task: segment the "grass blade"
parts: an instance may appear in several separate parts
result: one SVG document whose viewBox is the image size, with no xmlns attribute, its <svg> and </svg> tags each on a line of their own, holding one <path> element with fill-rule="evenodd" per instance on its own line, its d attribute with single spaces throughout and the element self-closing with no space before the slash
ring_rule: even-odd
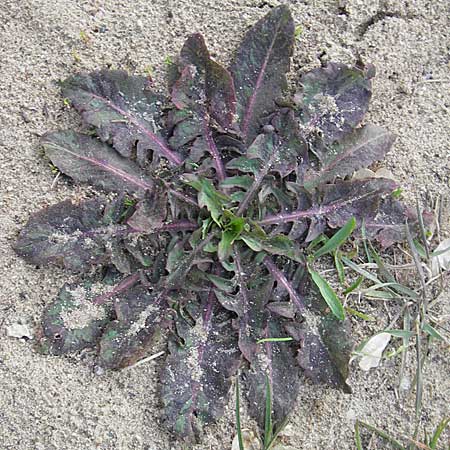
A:
<svg viewBox="0 0 450 450">
<path fill-rule="evenodd" d="M 340 320 L 345 320 L 345 311 L 342 304 L 334 291 L 325 279 L 321 277 L 318 273 L 308 266 L 308 270 L 314 282 L 319 289 L 322 296 L 330 308 L 331 312 Z"/>
<path fill-rule="evenodd" d="M 238 438 L 239 446 L 239 450 L 245 450 L 244 447 L 243 441 L 241 424 L 240 407 L 240 395 L 239 380 L 237 376 L 236 381 L 236 408 L 235 406 L 236 412 L 236 425 Z"/>
<path fill-rule="evenodd" d="M 419 297 L 417 293 L 409 288 L 398 283 L 394 276 L 392 274 L 386 267 L 384 263 L 379 255 L 376 251 L 372 244 L 369 241 L 370 250 L 371 248 L 372 255 L 377 265 L 379 272 L 380 276 L 390 283 L 393 290 L 400 294 L 403 294 L 416 300 Z"/>
<path fill-rule="evenodd" d="M 335 250 L 346 241 L 353 231 L 356 225 L 356 221 L 355 218 L 352 218 L 337 232 L 320 248 L 313 254 L 313 258 L 317 258 L 331 252 Z"/>
<path fill-rule="evenodd" d="M 381 282 L 376 276 L 369 272 L 364 269 L 360 268 L 359 266 L 349 259 L 343 256 L 342 261 L 349 267 L 364 277 L 376 283 L 381 283 Z"/>
<path fill-rule="evenodd" d="M 345 282 L 345 271 L 344 266 L 341 259 L 342 255 L 338 248 L 334 253 L 334 257 L 335 265 L 338 275 L 339 280 L 342 286 Z"/>
<path fill-rule="evenodd" d="M 418 220 L 419 224 L 420 234 L 423 246 L 424 246 L 426 255 L 426 260 L 429 261 L 430 259 L 430 251 L 426 235 L 426 232 L 422 213 L 420 207 L 418 198 L 416 198 L 416 204 Z"/>
<path fill-rule="evenodd" d="M 436 329 L 429 324 L 428 323 L 424 323 L 421 329 L 432 337 L 439 340 L 444 341 L 446 340 Z"/>
<path fill-rule="evenodd" d="M 387 329 L 382 331 L 385 333 L 389 333 L 392 336 L 405 339 L 410 339 L 413 334 L 413 332 L 411 331 L 396 329 Z"/>
<path fill-rule="evenodd" d="M 441 435 L 446 428 L 450 422 L 450 418 L 444 418 L 440 423 L 436 429 L 430 442 L 429 446 L 432 450 L 436 450 L 438 441 Z"/>
<path fill-rule="evenodd" d="M 265 421 L 264 444 L 264 448 L 267 448 L 272 438 L 273 425 L 272 424 L 272 399 L 271 388 L 267 374 L 266 377 L 266 393 L 265 416 Z"/>
<path fill-rule="evenodd" d="M 416 368 L 416 397 L 415 404 L 416 424 L 416 428 L 414 434 L 413 439 L 416 439 L 418 434 L 420 422 L 420 415 L 422 407 L 423 384 L 422 359 L 422 346 L 420 334 L 420 328 L 418 319 L 416 319 L 416 359 L 417 363 Z"/>
<path fill-rule="evenodd" d="M 263 338 L 257 341 L 256 344 L 259 344 L 269 342 L 286 342 L 291 341 L 294 339 L 291 337 L 281 337 L 277 338 L 276 337 L 272 338 Z"/>
<path fill-rule="evenodd" d="M 362 443 L 360 435 L 359 425 L 359 421 L 356 421 L 355 424 L 355 441 L 356 449 L 359 450 L 363 450 Z"/>
<path fill-rule="evenodd" d="M 271 450 L 276 441 L 279 435 L 283 430 L 286 426 L 289 420 L 289 417 L 286 417 L 281 423 L 277 429 L 273 432 L 272 438 L 267 447 L 264 448 L 264 450 Z"/>
<path fill-rule="evenodd" d="M 356 310 L 350 307 L 346 306 L 345 309 L 349 314 L 353 315 L 362 319 L 366 321 L 369 321 L 372 322 L 377 320 L 375 318 L 371 316 Z"/>
<path fill-rule="evenodd" d="M 362 239 L 366 255 L 368 263 L 372 263 L 372 258 L 368 248 L 367 241 L 367 237 L 365 225 L 365 220 L 362 221 L 361 229 Z"/>
<path fill-rule="evenodd" d="M 349 286 L 344 292 L 344 295 L 346 295 L 352 292 L 358 288 L 361 284 L 364 279 L 364 277 L 363 276 L 359 276 L 356 281 Z"/>
<path fill-rule="evenodd" d="M 410 337 L 404 336 L 402 346 L 404 347 L 404 351 L 402 355 L 401 365 L 399 375 L 399 387 L 401 390 L 404 385 L 405 368 L 406 368 L 408 354 L 408 350 Z M 409 307 L 410 306 L 406 305 L 404 314 L 403 319 L 403 331 L 411 331 L 411 317 Z"/>
<path fill-rule="evenodd" d="M 406 450 L 404 446 L 400 444 L 397 440 L 381 430 L 373 426 L 361 421 L 358 421 L 358 424 L 362 426 L 373 433 L 374 433 L 381 438 L 388 442 L 395 448 L 399 450 Z"/>
</svg>

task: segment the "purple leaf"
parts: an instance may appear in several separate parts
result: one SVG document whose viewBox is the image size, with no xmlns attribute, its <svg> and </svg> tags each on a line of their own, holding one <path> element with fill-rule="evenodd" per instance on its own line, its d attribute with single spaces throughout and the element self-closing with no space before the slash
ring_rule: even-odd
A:
<svg viewBox="0 0 450 450">
<path fill-rule="evenodd" d="M 127 225 L 140 232 L 147 233 L 152 233 L 162 229 L 165 220 L 166 220 L 168 212 L 168 205 L 167 192 L 160 186 L 155 185 L 155 187 L 152 191 L 147 193 L 146 197 L 137 204 L 135 213 L 127 220 Z"/>
<path fill-rule="evenodd" d="M 165 319 L 169 317 L 166 290 L 153 290 L 141 284 L 136 284 L 123 289 L 114 296 L 114 306 L 117 318 L 108 324 L 101 338 L 98 364 L 102 367 L 113 369 L 119 369 L 134 364 L 146 355 L 153 343 L 155 333 L 165 325 Z"/>
<path fill-rule="evenodd" d="M 146 77 L 130 76 L 125 71 L 113 71 L 103 70 L 87 74 L 78 74 L 68 79 L 62 83 L 62 94 L 71 101 L 73 105 L 80 113 L 86 123 L 97 127 L 100 138 L 104 141 L 111 141 L 115 149 L 122 155 L 128 158 L 132 156 L 134 147 L 136 146 L 137 158 L 140 165 L 144 165 L 149 158 L 148 152 L 153 151 L 167 159 L 174 165 L 181 165 L 183 161 L 180 155 L 169 148 L 162 135 L 161 113 L 162 98 L 158 95 L 149 90 Z"/>
<path fill-rule="evenodd" d="M 106 191 L 120 192 L 124 191 L 142 197 L 146 191 L 153 188 L 153 180 L 144 173 L 137 164 L 121 156 L 111 147 L 94 138 L 71 131 L 63 131 L 46 134 L 42 139 L 41 143 L 52 162 L 61 172 L 80 182 L 89 183 Z"/>
<path fill-rule="evenodd" d="M 186 109 L 180 110 L 172 109 L 168 115 L 168 126 L 171 130 L 171 135 L 169 139 L 170 144 L 174 149 L 179 149 L 201 137 L 203 132 L 202 120 L 195 114 L 193 112 Z M 205 148 L 206 152 L 209 149 Z"/>
<path fill-rule="evenodd" d="M 227 70 L 211 59 L 203 38 L 200 34 L 194 34 L 188 38 L 180 53 L 180 78 L 172 85 L 172 100 L 176 107 L 186 115 L 188 111 L 193 114 L 175 125 L 171 142 L 176 138 L 178 144 L 182 142 L 186 143 L 201 135 L 205 145 L 214 160 L 219 180 L 223 180 L 225 176 L 222 160 L 213 137 L 211 127 L 211 118 L 217 122 L 224 129 L 231 128 L 234 120 L 236 103 L 233 81 Z"/>
<path fill-rule="evenodd" d="M 328 224 L 331 228 L 336 228 L 344 226 L 353 216 L 359 224 L 364 220 L 372 218 L 376 215 L 381 197 L 392 192 L 397 188 L 397 184 L 392 180 L 380 178 L 371 179 L 346 181 L 339 181 L 331 185 L 325 185 L 323 189 L 323 199 L 320 208 L 327 220 Z"/>
<path fill-rule="evenodd" d="M 351 393 L 351 390 L 346 381 L 349 371 L 349 362 L 354 346 L 349 336 L 348 323 L 337 320 L 330 315 L 320 319 L 317 326 L 317 319 L 310 313 L 306 315 L 306 321 L 298 327 L 295 333 L 292 333 L 294 337 L 300 338 L 301 346 L 298 352 L 297 360 L 300 366 L 304 369 L 305 373 L 313 382 L 317 383 L 322 382 L 334 387 L 342 388 L 344 392 Z"/>
<path fill-rule="evenodd" d="M 277 268 L 277 267 L 268 255 L 263 261 L 265 265 L 269 272 L 277 283 L 287 291 L 289 295 L 291 301 L 297 310 L 302 314 L 305 310 L 305 301 L 301 294 L 297 290 L 292 284 L 286 277 L 282 271 Z"/>
<path fill-rule="evenodd" d="M 180 343 L 173 339 L 169 343 L 169 355 L 166 360 L 166 365 L 161 375 L 162 385 L 161 395 L 164 406 L 164 421 L 171 432 L 188 442 L 193 443 L 202 431 L 203 426 L 213 422 L 223 415 L 223 411 L 228 401 L 228 395 L 231 384 L 230 377 L 234 375 L 240 363 L 240 355 L 237 345 L 237 337 L 232 330 L 228 313 L 219 307 L 211 290 L 208 296 L 201 304 L 196 303 L 188 305 L 188 311 L 194 322 L 190 324 L 184 317 L 179 317 L 177 321 L 177 327 Z"/>
<path fill-rule="evenodd" d="M 43 265 L 52 264 L 64 267 L 73 272 L 88 272 L 96 265 L 109 263 L 111 256 L 110 248 L 108 244 L 127 233 L 129 228 L 124 225 L 110 225 L 103 215 L 104 203 L 98 200 L 90 200 L 75 206 L 69 201 L 64 201 L 35 213 L 30 219 L 19 235 L 15 250 L 18 254 L 29 262 L 36 265 Z"/>
<path fill-rule="evenodd" d="M 260 121 L 262 117 L 266 116 L 275 109 L 275 100 L 280 97 L 287 86 L 286 74 L 290 67 L 290 58 L 293 52 L 294 38 L 294 23 L 289 8 L 284 5 L 273 9 L 247 32 L 237 52 L 230 69 L 233 76 L 237 99 L 237 111 L 244 140 L 247 144 L 251 143 L 260 132 Z"/>
<path fill-rule="evenodd" d="M 380 127 L 372 125 L 367 125 L 347 135 L 342 140 L 331 145 L 324 154 L 321 163 L 320 171 L 307 173 L 304 179 L 304 188 L 310 190 L 326 182 L 331 181 L 338 177 L 342 178 L 353 173 L 358 169 L 370 166 L 373 162 L 382 160 L 391 147 L 396 137 L 384 129 Z"/>
<path fill-rule="evenodd" d="M 42 320 L 42 337 L 39 343 L 42 352 L 58 355 L 75 352 L 87 348 L 95 347 L 106 325 L 111 319 L 111 305 L 106 304 L 100 305 L 96 304 L 95 300 L 98 296 L 110 291 L 114 288 L 113 280 L 101 280 L 97 277 L 83 280 L 76 283 L 65 284 L 59 292 L 57 298 L 45 308 Z"/>
<path fill-rule="evenodd" d="M 281 177 L 285 177 L 295 170 L 298 164 L 307 159 L 307 148 L 305 144 L 298 134 L 298 128 L 293 116 L 293 112 L 288 110 L 280 113 L 274 118 L 266 133 L 258 135 L 250 146 L 247 151 L 246 156 L 242 156 L 230 161 L 227 165 L 227 169 L 237 169 L 243 172 L 252 172 L 254 175 L 254 180 L 252 184 L 248 189 L 243 199 L 240 203 L 237 213 L 238 216 L 243 214 L 251 201 L 258 192 L 265 177 L 271 172 L 275 172 L 279 173 Z"/>
<path fill-rule="evenodd" d="M 326 147 L 335 141 L 339 141 L 361 122 L 367 111 L 371 95 L 371 83 L 368 76 L 361 70 L 357 68 L 350 68 L 342 64 L 330 62 L 326 67 L 314 69 L 301 77 L 300 82 L 302 90 L 296 94 L 294 98 L 300 109 L 299 117 L 303 128 L 303 135 L 309 141 L 313 140 L 318 137 L 320 142 Z M 328 150 L 324 149 L 323 153 L 325 156 Z"/>
<path fill-rule="evenodd" d="M 267 387 L 270 388 L 272 402 L 271 407 L 272 421 L 274 428 L 278 428 L 292 410 L 298 397 L 300 368 L 296 363 L 294 352 L 290 342 L 265 342 L 257 345 L 256 353 L 248 370 L 243 371 L 248 388 L 247 395 L 250 415 L 257 420 L 260 427 L 264 430 L 265 416 L 266 411 L 264 407 L 266 403 Z M 260 324 L 260 328 L 256 331 L 260 339 L 285 337 L 286 333 L 283 328 L 282 319 L 272 315 L 266 315 L 265 320 Z"/>
<path fill-rule="evenodd" d="M 162 280 L 162 284 L 169 290 L 177 289 L 181 289 L 192 267 L 196 265 L 199 258 L 204 249 L 211 241 L 215 235 L 211 234 L 197 244 L 191 251 L 185 251 L 181 242 L 174 246 L 168 256 L 167 269 L 169 275 Z"/>
<path fill-rule="evenodd" d="M 236 248 L 233 256 L 235 263 L 235 275 L 231 280 L 215 277 L 210 280 L 217 286 L 216 295 L 219 301 L 224 308 L 235 313 L 238 316 L 237 321 L 237 326 L 239 330 L 239 340 L 238 345 L 244 357 L 249 361 L 254 360 L 257 345 L 256 343 L 259 338 L 256 331 L 260 329 L 260 323 L 263 321 L 266 314 L 265 309 L 266 304 L 270 301 L 270 296 L 272 289 L 272 282 L 265 283 L 257 266 L 252 263 L 248 255 L 240 254 L 242 253 Z M 234 289 L 238 292 L 233 293 Z"/>
<path fill-rule="evenodd" d="M 236 251 L 234 255 L 236 266 L 236 281 L 239 288 L 238 296 L 239 298 L 239 307 L 240 311 L 236 311 L 239 317 L 239 347 L 243 355 L 249 362 L 253 362 L 255 358 L 257 346 L 256 341 L 261 338 L 257 334 L 262 329 L 262 324 L 266 319 L 265 305 L 269 302 L 272 289 L 272 283 L 264 283 L 252 289 L 248 288 L 250 276 L 255 276 L 255 273 L 251 273 L 248 269 L 244 267 L 240 254 Z"/>
<path fill-rule="evenodd" d="M 396 186 L 395 182 L 391 180 L 380 178 L 371 178 L 371 179 L 344 181 L 339 181 L 334 184 L 324 185 L 322 189 L 322 200 L 319 206 L 314 206 L 309 209 L 301 211 L 295 211 L 291 213 L 281 213 L 273 216 L 269 216 L 258 222 L 261 225 L 278 224 L 286 222 L 294 222 L 308 218 L 313 218 L 318 219 L 322 217 L 327 219 L 328 225 L 332 228 L 342 227 L 347 221 L 353 217 L 360 223 L 363 219 L 367 220 L 376 216 L 381 196 L 388 194 L 395 190 Z"/>
<path fill-rule="evenodd" d="M 206 98 L 207 109 L 212 118 L 224 129 L 230 128 L 233 125 L 236 108 L 236 99 L 232 77 L 227 70 L 211 58 L 202 35 L 198 33 L 190 36 L 182 48 L 180 55 L 180 61 L 184 67 L 191 65 L 195 67 L 199 74 L 203 79 L 199 87 L 198 82 L 193 90 L 197 90 L 197 100 L 201 99 L 203 90 Z"/>
<path fill-rule="evenodd" d="M 345 381 L 348 375 L 349 360 L 353 349 L 353 343 L 349 337 L 348 322 L 334 319 L 332 315 L 328 314 L 329 310 L 324 300 L 317 291 L 317 287 L 313 284 L 307 271 L 302 269 L 292 280 L 276 266 L 270 258 L 266 256 L 264 263 L 272 276 L 278 283 L 278 285 L 286 290 L 293 305 L 302 317 L 301 321 L 286 322 L 285 328 L 293 338 L 302 343 L 298 351 L 297 360 L 307 375 L 315 382 L 324 382 L 336 387 L 341 387 L 345 392 L 349 392 L 349 388 Z M 278 332 L 280 337 L 282 332 Z"/>
<path fill-rule="evenodd" d="M 387 248 L 397 242 L 404 242 L 406 238 L 406 222 L 407 220 L 413 234 L 417 234 L 419 230 L 418 218 L 416 210 L 406 206 L 401 202 L 389 196 L 382 201 L 375 217 L 370 219 L 365 222 L 365 226 L 367 237 L 377 240 L 383 248 Z M 429 226 L 433 220 L 433 215 L 426 211 L 422 213 L 425 226 Z"/>
</svg>

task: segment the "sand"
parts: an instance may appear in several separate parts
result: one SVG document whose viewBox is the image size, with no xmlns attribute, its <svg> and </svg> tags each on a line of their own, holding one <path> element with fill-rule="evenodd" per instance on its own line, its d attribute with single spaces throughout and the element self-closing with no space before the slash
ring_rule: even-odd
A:
<svg viewBox="0 0 450 450">
<path fill-rule="evenodd" d="M 49 130 L 80 125 L 77 116 L 63 105 L 55 81 L 81 70 L 112 66 L 143 74 L 150 66 L 157 85 L 162 86 L 165 57 L 175 53 L 190 32 L 203 32 L 214 56 L 225 63 L 247 28 L 279 1 L 229 0 L 203 0 L 195 2 L 179 0 L 133 1 L 5 0 L 0 4 L 0 317 L 0 450 L 44 450 L 127 449 L 146 450 L 181 449 L 160 427 L 157 380 L 161 359 L 118 373 L 94 374 L 92 356 L 86 353 L 74 358 L 60 358 L 37 355 L 28 341 L 7 336 L 6 327 L 19 322 L 35 326 L 45 304 L 51 300 L 68 276 L 58 269 L 38 269 L 21 261 L 10 248 L 30 213 L 63 199 L 80 197 L 86 190 L 61 180 L 52 188 L 53 174 L 37 148 L 38 136 Z M 444 0 L 378 0 L 306 0 L 289 2 L 296 22 L 302 28 L 293 62 L 292 81 L 307 70 L 329 60 L 353 63 L 358 57 L 377 66 L 373 98 L 368 119 L 395 132 L 399 136 L 385 164 L 404 188 L 407 199 L 426 193 L 450 195 L 449 177 L 450 41 L 449 3 Z M 354 363 L 350 380 L 354 393 L 350 396 L 304 381 L 298 403 L 282 441 L 294 449 L 353 449 L 353 425 L 357 418 L 392 431 L 398 436 L 412 434 L 414 396 L 398 401 L 396 395 L 399 358 L 384 361 L 381 367 L 365 374 Z M 434 343 L 425 370 L 423 422 L 429 431 L 449 412 L 450 372 L 448 345 Z M 234 416 L 232 403 L 222 421 L 208 428 L 199 449 L 229 449 L 234 435 Z M 353 320 L 354 331 L 358 341 L 386 326 L 389 319 L 385 309 L 375 303 L 365 302 L 358 306 L 379 319 L 369 326 Z M 448 315 L 448 291 L 443 300 Z M 373 441 L 370 448 L 387 448 Z M 415 364 L 411 357 L 407 364 L 411 371 Z"/>
</svg>

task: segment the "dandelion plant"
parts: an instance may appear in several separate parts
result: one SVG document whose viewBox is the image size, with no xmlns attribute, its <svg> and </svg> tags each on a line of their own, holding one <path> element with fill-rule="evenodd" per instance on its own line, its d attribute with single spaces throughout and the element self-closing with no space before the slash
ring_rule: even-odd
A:
<svg viewBox="0 0 450 450">
<path fill-rule="evenodd" d="M 361 124 L 370 104 L 372 68 L 331 63 L 300 75 L 296 89 L 286 83 L 295 39 L 295 26 L 287 5 L 275 8 L 247 32 L 228 69 L 212 59 L 200 33 L 188 37 L 178 57 L 169 63 L 167 96 L 154 91 L 147 78 L 113 70 L 76 74 L 61 83 L 62 95 L 79 112 L 86 126 L 85 134 L 66 129 L 45 134 L 40 141 L 46 155 L 62 174 L 95 188 L 98 194 L 79 202 L 63 201 L 34 214 L 20 233 L 14 250 L 29 262 L 38 266 L 53 264 L 79 275 L 78 281 L 65 284 L 43 312 L 39 348 L 48 354 L 61 355 L 89 349 L 97 352 L 97 365 L 109 369 L 121 369 L 149 355 L 156 335 L 168 336 L 168 347 L 160 378 L 163 421 L 171 432 L 190 444 L 199 438 L 204 426 L 220 418 L 229 399 L 232 380 L 239 369 L 242 376 L 242 391 L 249 401 L 249 412 L 264 429 L 264 406 L 268 389 L 274 429 L 292 412 L 300 387 L 301 371 L 313 380 L 351 392 L 346 380 L 352 344 L 345 314 L 338 297 L 316 266 L 316 258 L 336 248 L 342 235 L 359 236 L 363 222 L 366 236 L 386 247 L 404 239 L 404 220 L 414 228 L 415 215 L 393 195 L 398 187 L 393 180 L 379 177 L 353 178 L 354 172 L 382 159 L 394 142 L 394 135 L 380 126 Z M 306 248 L 319 236 L 333 236 L 340 229 L 341 236 L 313 255 Z"/>
</svg>

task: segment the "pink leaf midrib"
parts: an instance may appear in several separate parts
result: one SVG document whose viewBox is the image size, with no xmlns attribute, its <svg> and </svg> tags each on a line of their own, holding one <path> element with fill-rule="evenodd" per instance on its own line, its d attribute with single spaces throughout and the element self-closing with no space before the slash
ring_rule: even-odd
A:
<svg viewBox="0 0 450 450">
<path fill-rule="evenodd" d="M 183 162 L 182 158 L 174 152 L 162 141 L 153 133 L 148 130 L 141 124 L 139 120 L 126 111 L 117 106 L 108 99 L 104 97 L 88 92 L 91 97 L 101 101 L 107 104 L 110 108 L 114 110 L 124 117 L 144 134 L 148 138 L 152 141 L 156 143 L 159 148 L 161 153 L 172 163 L 176 165 L 181 165 Z"/>
<path fill-rule="evenodd" d="M 68 153 L 77 158 L 82 160 L 87 161 L 94 165 L 96 165 L 133 184 L 145 190 L 151 189 L 154 187 L 150 184 L 135 178 L 128 174 L 122 170 L 114 167 L 109 164 L 103 162 L 89 157 L 77 154 L 62 146 L 60 146 L 50 142 L 48 142 L 51 146 L 64 152 Z"/>
<path fill-rule="evenodd" d="M 253 92 L 250 98 L 244 114 L 243 121 L 242 130 L 245 137 L 247 137 L 251 119 L 253 115 L 254 106 L 256 101 L 257 94 L 260 89 L 263 82 L 269 60 L 272 55 L 272 51 L 280 29 L 282 20 L 280 19 L 276 29 L 272 40 L 262 65 L 259 73 L 257 79 Z"/>
</svg>

